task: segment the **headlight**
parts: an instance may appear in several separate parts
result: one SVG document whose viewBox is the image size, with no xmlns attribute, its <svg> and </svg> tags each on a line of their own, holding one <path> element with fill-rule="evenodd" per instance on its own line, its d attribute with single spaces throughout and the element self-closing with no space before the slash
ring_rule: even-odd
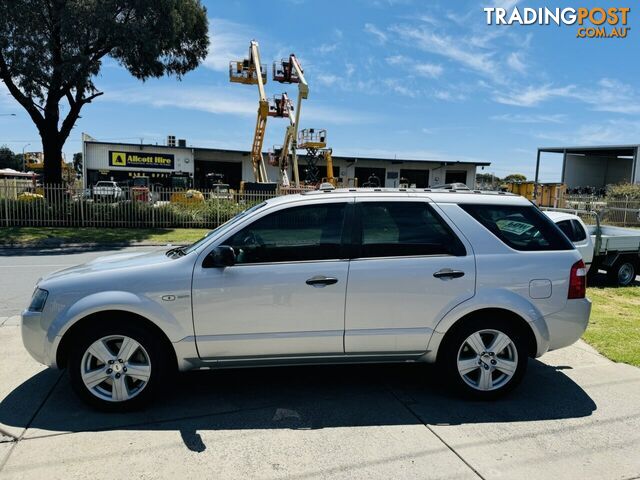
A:
<svg viewBox="0 0 640 480">
<path fill-rule="evenodd" d="M 48 291 L 38 288 L 37 287 L 33 294 L 30 305 L 29 304 L 28 310 L 34 312 L 42 312 L 48 295 Z"/>
</svg>

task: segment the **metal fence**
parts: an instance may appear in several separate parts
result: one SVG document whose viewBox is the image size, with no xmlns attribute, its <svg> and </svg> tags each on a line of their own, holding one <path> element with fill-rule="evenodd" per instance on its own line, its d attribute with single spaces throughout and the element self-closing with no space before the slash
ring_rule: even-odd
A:
<svg viewBox="0 0 640 480">
<path fill-rule="evenodd" d="M 570 195 L 565 198 L 565 204 L 564 208 L 578 210 L 578 211 L 595 212 L 599 214 L 603 224 L 627 227 L 640 227 L 640 199 L 635 199 L 630 197 L 624 198 L 610 198 L 602 196 L 586 195 Z M 591 217 L 586 216 L 585 221 Z"/>
<path fill-rule="evenodd" d="M 95 187 L 91 189 L 76 188 L 60 185 L 41 187 L 0 180 L 0 226 L 111 227 L 144 228 L 164 227 L 215 228 L 246 208 L 273 197 L 302 191 L 291 188 L 260 192 L 254 191 L 241 193 L 223 188 L 182 190 L 135 187 Z"/>
<path fill-rule="evenodd" d="M 5 179 L 0 179 L 0 226 L 129 227 L 133 228 L 150 227 L 176 227 L 215 228 L 246 208 L 273 197 L 303 191 L 299 189 L 281 188 L 271 191 L 258 191 L 238 192 L 222 187 L 207 189 L 179 190 L 138 187 L 106 186 L 86 189 L 61 185 L 43 187 L 36 187 L 29 181 Z M 622 226 L 640 227 L 640 199 L 612 199 L 600 196 L 584 195 L 570 195 L 564 198 L 564 209 L 597 213 L 604 224 Z M 592 217 L 584 214 L 584 218 L 589 224 Z"/>
</svg>

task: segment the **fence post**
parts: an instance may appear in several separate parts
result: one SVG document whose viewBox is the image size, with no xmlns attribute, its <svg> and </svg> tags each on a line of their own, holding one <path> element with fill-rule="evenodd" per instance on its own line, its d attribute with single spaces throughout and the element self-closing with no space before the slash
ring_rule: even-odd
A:
<svg viewBox="0 0 640 480">
<path fill-rule="evenodd" d="M 8 185 L 7 178 L 4 178 L 4 187 L 5 192 L 4 199 L 4 205 L 6 225 L 8 228 L 10 225 L 9 215 L 8 200 Z"/>
<path fill-rule="evenodd" d="M 627 219 L 628 203 L 629 205 L 628 198 L 630 197 L 626 196 L 625 199 L 625 203 L 623 221 L 623 227 L 626 227 L 627 225 Z"/>
</svg>

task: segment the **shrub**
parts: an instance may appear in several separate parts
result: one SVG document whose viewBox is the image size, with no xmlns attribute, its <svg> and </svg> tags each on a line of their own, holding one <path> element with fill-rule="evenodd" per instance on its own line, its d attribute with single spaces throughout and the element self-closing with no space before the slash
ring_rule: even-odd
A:
<svg viewBox="0 0 640 480">
<path fill-rule="evenodd" d="M 629 199 L 640 200 L 640 184 L 625 183 L 623 184 L 607 185 L 607 197 L 611 199 Z"/>
</svg>

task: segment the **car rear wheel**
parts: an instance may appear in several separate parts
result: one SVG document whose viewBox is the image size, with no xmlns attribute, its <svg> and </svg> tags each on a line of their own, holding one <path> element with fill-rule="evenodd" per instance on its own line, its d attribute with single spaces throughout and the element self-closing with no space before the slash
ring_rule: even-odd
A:
<svg viewBox="0 0 640 480">
<path fill-rule="evenodd" d="M 459 392 L 466 396 L 478 399 L 492 399 L 502 395 L 513 389 L 521 380 L 525 372 L 528 358 L 526 344 L 521 332 L 507 321 L 500 320 L 476 321 L 467 322 L 453 331 L 446 339 L 439 361 L 446 371 L 451 384 Z"/>
<path fill-rule="evenodd" d="M 71 383 L 77 394 L 87 403 L 102 410 L 117 411 L 124 411 L 138 408 L 150 400 L 161 383 L 167 369 L 165 360 L 166 356 L 162 354 L 160 344 L 154 335 L 137 326 L 115 321 L 108 325 L 101 325 L 89 328 L 76 337 L 68 361 L 68 372 Z"/>
</svg>

